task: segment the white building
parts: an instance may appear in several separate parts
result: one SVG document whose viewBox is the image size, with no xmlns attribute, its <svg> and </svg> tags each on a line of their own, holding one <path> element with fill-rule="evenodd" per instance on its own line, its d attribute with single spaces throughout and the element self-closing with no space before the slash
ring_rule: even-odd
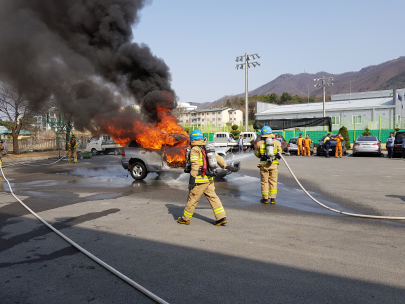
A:
<svg viewBox="0 0 405 304">
<path fill-rule="evenodd" d="M 222 107 L 220 108 L 213 108 L 197 110 L 196 109 L 185 112 L 181 114 L 179 118 L 179 122 L 183 124 L 197 124 L 203 126 L 223 126 L 230 122 L 233 124 L 239 125 L 243 123 L 243 113 L 241 110 L 228 107 Z"/>
<path fill-rule="evenodd" d="M 372 129 L 376 129 L 380 126 L 387 129 L 396 127 L 403 128 L 405 124 L 405 118 L 404 99 L 405 89 L 400 89 L 396 90 L 391 90 L 332 95 L 332 101 L 325 102 L 325 109 L 326 115 L 332 119 L 333 129 L 336 129 L 342 125 L 346 126 L 350 130 L 356 129 L 358 130 L 366 128 Z M 260 102 L 256 102 L 256 120 L 286 119 L 323 117 L 323 102 L 282 105 Z"/>
<path fill-rule="evenodd" d="M 198 107 L 189 103 L 178 103 L 177 109 L 178 108 L 186 111 L 190 111 L 198 109 L 196 108 Z"/>
</svg>

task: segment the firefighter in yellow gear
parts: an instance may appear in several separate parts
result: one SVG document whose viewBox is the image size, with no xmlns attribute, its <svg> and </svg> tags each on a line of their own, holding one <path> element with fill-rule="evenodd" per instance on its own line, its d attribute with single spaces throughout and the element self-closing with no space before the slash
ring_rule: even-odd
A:
<svg viewBox="0 0 405 304">
<path fill-rule="evenodd" d="M 300 156 L 298 155 L 303 155 L 303 142 L 304 138 L 302 136 L 302 132 L 297 139 L 296 143 L 297 143 L 298 148 L 297 155 Z"/>
<path fill-rule="evenodd" d="M 308 133 L 306 136 L 307 137 L 303 139 L 304 149 L 304 156 L 310 156 L 310 146 L 312 142 L 312 141 L 309 137 Z"/>
<path fill-rule="evenodd" d="M 340 133 L 334 138 L 331 138 L 331 140 L 335 140 L 336 141 L 335 158 L 339 157 L 342 158 L 342 144 L 344 140 L 344 139 Z"/>
<path fill-rule="evenodd" d="M 68 143 L 68 161 L 70 165 L 71 163 L 71 158 L 73 154 L 74 159 L 74 163 L 77 164 L 77 149 L 78 143 L 75 136 L 72 136 L 69 142 Z"/>
<path fill-rule="evenodd" d="M 277 192 L 278 172 L 279 161 L 277 160 L 281 158 L 282 149 L 279 140 L 273 140 L 273 144 L 274 158 L 270 160 L 266 153 L 266 138 L 270 137 L 271 138 L 275 139 L 275 135 L 273 133 L 271 127 L 266 126 L 261 129 L 261 140 L 258 141 L 255 146 L 255 156 L 261 159 L 257 167 L 260 168 L 261 184 L 261 192 L 262 198 L 260 202 L 267 204 L 269 203 L 268 199 L 270 198 L 270 203 L 275 205 L 276 201 Z M 270 183 L 270 189 L 268 188 Z"/>
<path fill-rule="evenodd" d="M 204 166 L 204 161 L 207 165 L 207 159 L 204 160 L 204 154 L 202 146 L 206 145 L 203 135 L 203 133 L 197 129 L 192 131 L 190 136 L 191 146 L 190 158 L 191 164 L 191 169 L 188 190 L 189 188 L 189 192 L 186 206 L 184 210 L 183 216 L 178 218 L 178 223 L 188 225 L 193 215 L 200 198 L 204 194 L 211 206 L 216 220 L 213 225 L 225 225 L 227 222 L 225 211 L 221 202 L 215 191 L 214 181 L 212 176 L 208 176 L 201 173 Z M 237 171 L 233 166 L 228 166 L 224 160 L 216 154 L 216 160 L 220 167 L 225 168 L 231 171 Z"/>
</svg>

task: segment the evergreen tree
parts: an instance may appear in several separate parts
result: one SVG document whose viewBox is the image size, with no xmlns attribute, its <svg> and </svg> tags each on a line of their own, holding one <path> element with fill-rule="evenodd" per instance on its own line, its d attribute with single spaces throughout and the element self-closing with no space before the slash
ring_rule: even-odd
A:
<svg viewBox="0 0 405 304">
<path fill-rule="evenodd" d="M 339 132 L 343 137 L 346 143 L 346 148 L 349 149 L 351 148 L 350 143 L 350 138 L 347 128 L 344 126 L 342 126 L 339 130 Z"/>
<path fill-rule="evenodd" d="M 365 128 L 365 132 L 362 133 L 363 136 L 370 136 L 372 134 L 369 129 L 370 128 Z"/>
</svg>

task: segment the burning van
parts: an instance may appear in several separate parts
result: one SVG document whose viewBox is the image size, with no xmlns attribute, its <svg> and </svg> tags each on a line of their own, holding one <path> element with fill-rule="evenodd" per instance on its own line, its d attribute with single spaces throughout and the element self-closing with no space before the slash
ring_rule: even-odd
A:
<svg viewBox="0 0 405 304">
<path fill-rule="evenodd" d="M 165 145 L 160 149 L 146 149 L 134 139 L 128 142 L 122 152 L 122 160 L 121 162 L 123 167 L 130 172 L 131 176 L 136 180 L 141 180 L 145 178 L 149 172 L 160 172 L 169 171 L 183 173 L 183 170 L 186 164 L 186 148 L 189 144 L 189 140 L 188 136 L 180 134 L 170 133 L 170 135 L 176 142 L 171 145 Z M 232 173 L 229 170 L 219 169 L 217 175 L 222 176 Z M 240 162 L 230 160 L 226 162 L 237 168 L 240 168 Z"/>
</svg>

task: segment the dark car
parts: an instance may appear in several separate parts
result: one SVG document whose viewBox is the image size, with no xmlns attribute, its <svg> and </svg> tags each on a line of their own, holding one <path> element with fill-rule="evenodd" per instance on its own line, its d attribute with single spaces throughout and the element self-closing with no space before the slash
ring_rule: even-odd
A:
<svg viewBox="0 0 405 304">
<path fill-rule="evenodd" d="M 404 131 L 400 131 L 402 132 L 396 132 L 395 134 L 394 151 L 394 157 L 401 157 L 402 155 L 402 145 L 403 137 L 405 133 Z"/>
<path fill-rule="evenodd" d="M 324 135 L 319 142 L 317 146 L 317 151 L 316 155 L 319 156 L 323 154 L 324 156 L 325 152 L 324 140 L 326 137 L 326 135 Z M 331 155 L 335 154 L 336 148 L 336 141 L 331 139 L 336 138 L 337 134 L 329 136 L 331 137 L 329 155 Z M 346 146 L 346 142 L 344 140 L 342 143 L 342 154 L 347 154 Z"/>
</svg>

